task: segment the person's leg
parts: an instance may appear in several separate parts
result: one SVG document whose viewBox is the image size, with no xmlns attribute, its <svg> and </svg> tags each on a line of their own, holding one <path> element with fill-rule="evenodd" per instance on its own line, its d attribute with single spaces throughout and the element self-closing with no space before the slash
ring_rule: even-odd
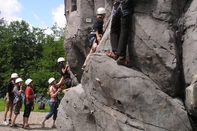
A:
<svg viewBox="0 0 197 131">
<path fill-rule="evenodd" d="M 24 110 L 23 119 L 23 123 L 22 128 L 24 128 L 25 122 L 25 117 L 24 116 L 25 112 Z"/>
<path fill-rule="evenodd" d="M 9 124 L 11 124 L 11 121 L 13 109 L 13 103 L 10 103 L 10 107 L 9 110 L 10 108 L 9 115 Z"/>
<path fill-rule="evenodd" d="M 56 85 L 58 86 L 62 85 L 64 81 L 64 77 L 62 76 L 60 80 Z"/>
<path fill-rule="evenodd" d="M 112 50 L 113 52 L 117 52 L 118 43 L 119 39 L 120 31 L 120 18 L 117 17 L 113 15 L 112 18 L 111 26 L 110 33 L 110 39 Z"/>
<path fill-rule="evenodd" d="M 7 114 L 9 110 L 9 103 L 6 102 L 6 105 L 4 113 L 4 122 L 2 122 L 6 125 L 8 125 L 7 120 Z"/>
<path fill-rule="evenodd" d="M 130 32 L 130 26 L 132 25 L 131 20 L 131 16 L 133 15 L 134 11 L 134 6 L 132 1 L 131 0 L 127 0 L 127 1 L 122 2 L 121 15 L 122 13 L 121 17 L 121 21 L 120 26 L 121 24 L 120 32 L 120 36 L 117 53 L 120 57 L 125 57 L 126 55 L 126 50 L 129 36 Z"/>
<path fill-rule="evenodd" d="M 49 103 L 50 109 L 50 110 L 48 114 L 47 114 L 45 118 L 48 119 L 53 115 L 55 106 L 55 102 L 51 102 Z"/>
<path fill-rule="evenodd" d="M 28 120 L 30 115 L 33 103 L 33 102 L 26 104 L 26 107 L 24 115 L 24 127 L 25 129 L 29 129 L 30 128 L 28 124 Z"/>
<path fill-rule="evenodd" d="M 40 126 L 44 127 L 45 125 L 45 121 L 47 120 L 54 114 L 55 102 L 49 102 L 50 111 L 49 112 L 46 116 L 42 122 L 42 125 Z"/>
<path fill-rule="evenodd" d="M 26 102 L 24 102 L 24 107 L 23 120 L 23 124 L 22 129 L 24 127 L 25 123 L 25 119 L 27 112 Z"/>
<path fill-rule="evenodd" d="M 56 128 L 56 126 L 55 121 L 57 120 L 53 120 L 52 127 L 52 128 Z"/>
<path fill-rule="evenodd" d="M 11 127 L 15 125 L 15 121 L 17 117 L 17 114 L 14 114 L 12 121 L 10 127 L 11 125 Z"/>
<path fill-rule="evenodd" d="M 28 128 L 28 117 L 24 117 L 24 128 Z"/>
<path fill-rule="evenodd" d="M 47 120 L 46 117 L 45 117 L 41 124 L 41 127 L 44 128 L 45 126 L 45 121 Z"/>
<path fill-rule="evenodd" d="M 94 43 L 91 49 L 90 50 L 90 51 L 85 60 L 82 68 L 85 68 L 86 65 L 90 55 L 91 54 L 95 52 L 97 47 L 97 43 Z"/>
<path fill-rule="evenodd" d="M 52 128 L 56 128 L 56 124 L 55 123 L 57 116 L 57 112 L 58 104 L 56 102 L 55 104 L 53 116 L 53 123 Z"/>
<path fill-rule="evenodd" d="M 118 57 L 117 52 L 118 44 L 120 43 L 118 43 L 120 35 L 120 13 L 119 9 L 117 9 L 119 5 L 119 3 L 116 3 L 114 6 L 114 10 L 112 11 L 113 17 L 112 15 L 112 20 L 110 30 L 110 40 L 112 51 L 113 52 L 107 52 L 106 55 L 111 58 L 115 60 L 117 60 Z"/>
<path fill-rule="evenodd" d="M 127 48 L 128 39 L 130 32 L 129 33 L 130 29 L 130 26 L 131 22 L 130 24 L 131 15 L 129 15 L 131 14 L 127 15 L 121 18 L 121 32 L 118 46 L 117 53 L 119 56 L 124 57 L 126 56 L 126 46 Z"/>
<path fill-rule="evenodd" d="M 31 111 L 31 106 L 28 110 L 28 115 L 25 120 L 26 125 L 30 126 L 29 125 L 28 122 Z"/>
<path fill-rule="evenodd" d="M 18 115 L 19 113 L 20 115 L 20 109 L 22 105 L 22 100 L 21 102 L 17 102 L 16 106 L 15 104 L 14 107 L 14 117 L 13 118 L 10 126 L 18 127 L 18 124 L 17 126 L 15 122 Z"/>
<path fill-rule="evenodd" d="M 14 116 L 13 117 L 10 125 L 11 127 L 15 125 L 15 123 L 18 113 L 19 115 L 20 108 L 17 108 L 15 104 L 14 109 Z"/>
</svg>

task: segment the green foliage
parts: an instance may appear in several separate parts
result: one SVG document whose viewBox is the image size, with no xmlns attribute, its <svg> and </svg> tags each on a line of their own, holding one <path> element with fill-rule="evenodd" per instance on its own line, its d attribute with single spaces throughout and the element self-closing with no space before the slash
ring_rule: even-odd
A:
<svg viewBox="0 0 197 131">
<path fill-rule="evenodd" d="M 63 29 L 60 28 L 55 25 L 51 28 L 54 34 L 47 35 L 43 32 L 47 29 L 43 29 L 32 27 L 31 29 L 27 22 L 23 21 L 12 21 L 9 25 L 2 19 L 0 19 L 0 57 L 1 55 L 0 64 L 0 79 L 2 80 L 0 83 L 0 97 L 4 96 L 6 87 L 7 81 L 11 74 L 14 72 L 18 73 L 19 75 L 24 81 L 29 78 L 33 79 L 34 83 L 34 89 L 37 95 L 41 94 L 43 96 L 48 96 L 46 95 L 48 84 L 47 80 L 51 77 L 55 77 L 58 81 L 60 79 L 60 75 L 58 71 L 58 66 L 57 59 L 60 57 L 65 57 L 65 52 L 63 46 L 65 34 Z M 56 37 L 61 39 L 55 39 Z"/>
</svg>

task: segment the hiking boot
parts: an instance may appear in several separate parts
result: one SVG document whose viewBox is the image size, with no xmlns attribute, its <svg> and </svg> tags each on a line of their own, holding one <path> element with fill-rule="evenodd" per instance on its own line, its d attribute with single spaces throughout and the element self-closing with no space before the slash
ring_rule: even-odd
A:
<svg viewBox="0 0 197 131">
<path fill-rule="evenodd" d="M 45 127 L 45 123 L 43 121 L 41 124 L 41 128 L 44 128 Z"/>
<path fill-rule="evenodd" d="M 117 53 L 111 52 L 106 52 L 106 55 L 111 58 L 115 60 L 119 59 L 117 58 L 119 57 L 115 54 Z"/>
<path fill-rule="evenodd" d="M 122 65 L 128 67 L 132 67 L 132 63 L 127 59 L 125 58 L 121 58 L 119 57 L 116 61 L 118 65 Z"/>
</svg>

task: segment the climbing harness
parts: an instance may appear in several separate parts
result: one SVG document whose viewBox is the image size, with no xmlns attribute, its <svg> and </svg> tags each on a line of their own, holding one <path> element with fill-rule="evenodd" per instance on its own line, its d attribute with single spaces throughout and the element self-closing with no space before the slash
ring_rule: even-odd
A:
<svg viewBox="0 0 197 131">
<path fill-rule="evenodd" d="M 94 42 L 95 44 L 96 40 L 96 31 L 94 30 L 93 29 L 90 33 L 89 38 L 88 36 L 89 44 L 90 49 L 91 48 Z M 99 35 L 102 39 L 102 34 L 100 34 Z"/>
<path fill-rule="evenodd" d="M 129 9 L 123 9 L 122 5 L 124 2 L 127 2 L 128 0 L 120 0 L 120 1 L 115 2 L 114 6 L 117 6 L 118 5 L 117 9 L 113 9 L 112 13 L 115 17 L 122 17 L 127 15 L 130 14 L 131 12 Z M 117 4 L 117 5 L 116 4 Z M 119 5 L 118 4 L 119 4 Z"/>
</svg>

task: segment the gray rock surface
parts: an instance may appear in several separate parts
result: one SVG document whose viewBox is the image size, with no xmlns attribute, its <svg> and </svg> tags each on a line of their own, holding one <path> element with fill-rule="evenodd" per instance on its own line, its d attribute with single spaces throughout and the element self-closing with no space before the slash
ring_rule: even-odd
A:
<svg viewBox="0 0 197 131">
<path fill-rule="evenodd" d="M 132 17 L 130 37 L 128 41 L 128 46 L 127 57 L 134 63 L 134 68 L 127 68 L 123 66 L 118 66 L 115 61 L 107 57 L 104 52 L 111 50 L 110 39 L 110 32 L 111 12 L 114 0 L 73 0 L 69 1 L 65 0 L 66 17 L 68 22 L 65 44 L 65 49 L 72 71 L 76 74 L 81 84 L 66 93 L 59 108 L 58 118 L 57 123 L 66 122 L 59 126 L 58 130 L 75 131 L 138 131 L 142 130 L 147 131 L 165 131 L 169 130 L 176 131 L 187 131 L 196 130 L 195 113 L 197 109 L 193 109 L 190 103 L 196 99 L 194 95 L 196 91 L 194 89 L 184 90 L 188 85 L 192 84 L 192 76 L 196 71 L 196 32 L 196 28 L 197 1 L 177 0 L 141 0 L 135 1 L 135 11 Z M 106 7 L 107 15 L 105 21 L 106 25 L 102 40 L 97 49 L 96 53 L 92 54 L 83 73 L 81 67 L 89 51 L 87 37 L 92 25 L 96 10 L 100 6 Z M 76 10 L 73 10 L 73 1 L 76 5 Z"/>
<path fill-rule="evenodd" d="M 196 73 L 196 69 L 197 63 L 196 64 L 197 52 L 197 48 L 196 39 L 197 41 L 196 32 L 196 21 L 197 19 L 195 15 L 197 12 L 196 7 L 197 9 L 197 1 L 192 1 L 192 2 L 189 7 L 187 11 L 184 15 L 180 21 L 182 22 L 178 23 L 183 26 L 184 32 L 183 32 L 184 34 L 182 38 L 183 44 L 183 59 L 184 73 L 186 84 L 190 84 L 192 80 L 192 75 Z"/>
<path fill-rule="evenodd" d="M 193 115 L 197 117 L 197 75 L 195 75 L 197 74 L 193 75 L 193 79 L 190 85 L 190 87 L 189 85 L 186 89 L 186 99 L 185 104 L 189 114 Z"/>
</svg>

